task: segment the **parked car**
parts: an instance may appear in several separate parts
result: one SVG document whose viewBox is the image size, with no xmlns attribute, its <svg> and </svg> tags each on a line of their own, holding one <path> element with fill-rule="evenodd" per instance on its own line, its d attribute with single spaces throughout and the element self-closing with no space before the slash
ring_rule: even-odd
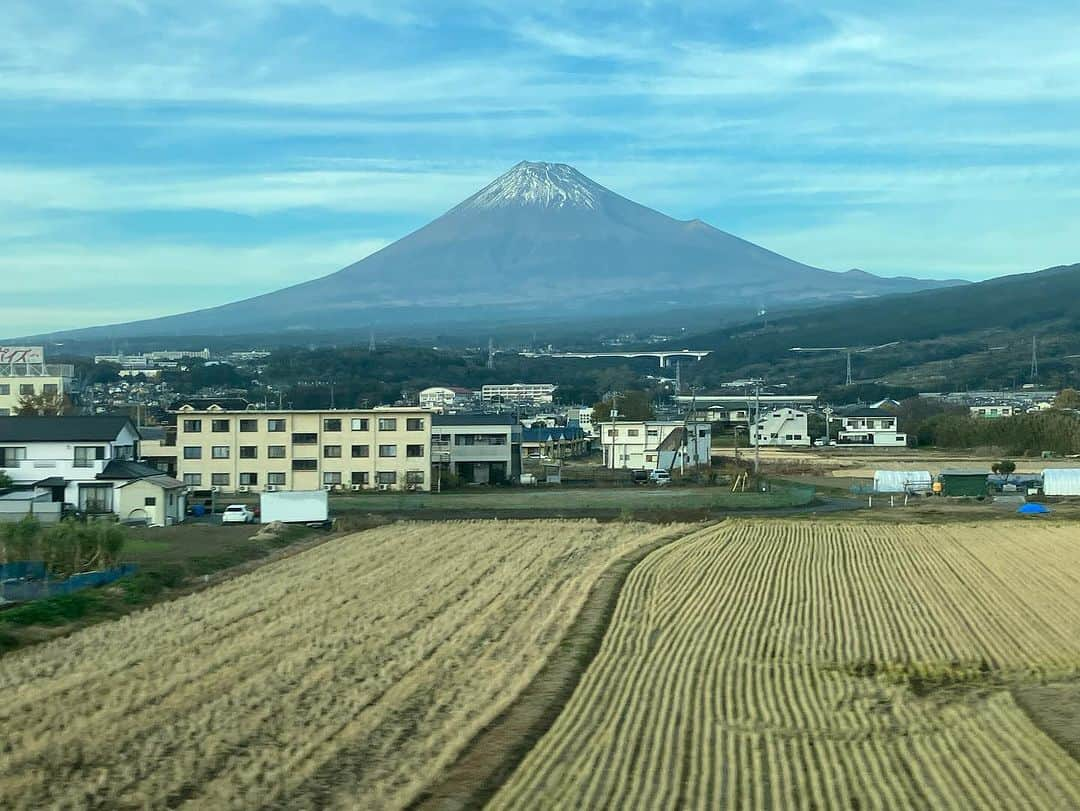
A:
<svg viewBox="0 0 1080 811">
<path fill-rule="evenodd" d="M 227 506 L 222 515 L 222 523 L 253 523 L 256 517 L 254 511 L 244 505 L 235 504 Z"/>
<path fill-rule="evenodd" d="M 659 486 L 668 485 L 671 481 L 670 473 L 666 470 L 652 470 L 649 475 L 649 479 L 651 483 Z"/>
</svg>

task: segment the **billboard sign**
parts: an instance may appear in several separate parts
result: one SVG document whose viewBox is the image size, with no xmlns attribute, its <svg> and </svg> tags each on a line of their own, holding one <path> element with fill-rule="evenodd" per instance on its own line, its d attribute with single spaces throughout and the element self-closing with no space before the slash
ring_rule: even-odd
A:
<svg viewBox="0 0 1080 811">
<path fill-rule="evenodd" d="M 44 363 L 44 351 L 43 347 L 8 346 L 0 346 L 0 364 L 40 364 Z"/>
</svg>

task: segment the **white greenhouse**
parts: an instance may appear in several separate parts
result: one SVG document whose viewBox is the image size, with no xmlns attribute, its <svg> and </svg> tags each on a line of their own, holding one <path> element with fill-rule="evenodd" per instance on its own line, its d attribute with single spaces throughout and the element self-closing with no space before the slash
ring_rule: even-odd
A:
<svg viewBox="0 0 1080 811">
<path fill-rule="evenodd" d="M 925 492 L 932 489 L 932 477 L 930 471 L 894 470 L 879 470 L 874 473 L 873 490 L 877 493 L 904 493 Z"/>
<path fill-rule="evenodd" d="M 1046 496 L 1080 496 L 1080 469 L 1072 468 L 1068 469 L 1044 469 L 1043 474 L 1043 489 Z"/>
</svg>

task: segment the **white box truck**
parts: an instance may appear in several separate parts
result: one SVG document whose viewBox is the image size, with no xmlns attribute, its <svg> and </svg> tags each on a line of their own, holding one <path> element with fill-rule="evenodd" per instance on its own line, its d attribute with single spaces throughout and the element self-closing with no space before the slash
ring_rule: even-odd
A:
<svg viewBox="0 0 1080 811">
<path fill-rule="evenodd" d="M 264 492 L 260 494 L 260 523 L 266 524 L 278 521 L 285 523 L 324 524 L 329 521 L 328 494 L 324 489 L 313 491 L 286 491 Z"/>
</svg>

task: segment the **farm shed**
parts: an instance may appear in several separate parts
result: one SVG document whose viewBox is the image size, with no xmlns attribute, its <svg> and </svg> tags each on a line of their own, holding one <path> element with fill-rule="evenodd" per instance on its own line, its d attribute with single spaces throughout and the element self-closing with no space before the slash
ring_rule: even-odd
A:
<svg viewBox="0 0 1080 811">
<path fill-rule="evenodd" d="M 874 472 L 874 481 L 873 488 L 875 493 L 905 493 L 930 491 L 932 484 L 932 477 L 930 471 L 902 470 L 879 470 Z"/>
<path fill-rule="evenodd" d="M 943 496 L 960 497 L 978 497 L 987 495 L 989 471 L 981 470 L 944 470 L 939 474 L 939 479 L 942 485 L 942 492 Z"/>
<path fill-rule="evenodd" d="M 1080 469 L 1054 469 L 1050 468 L 1043 471 L 1043 488 L 1045 495 L 1062 496 L 1080 496 Z"/>
</svg>

